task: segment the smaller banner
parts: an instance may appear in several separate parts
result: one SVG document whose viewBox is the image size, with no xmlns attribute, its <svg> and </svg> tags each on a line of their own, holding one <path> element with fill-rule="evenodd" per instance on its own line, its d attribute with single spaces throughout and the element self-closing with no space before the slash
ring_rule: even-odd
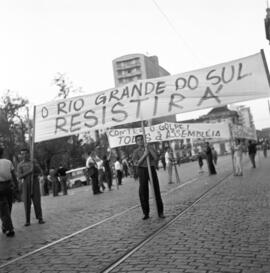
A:
<svg viewBox="0 0 270 273">
<path fill-rule="evenodd" d="M 147 142 L 157 142 L 181 139 L 229 139 L 230 135 L 229 128 L 227 123 L 217 123 L 213 124 L 209 123 L 169 123 L 165 122 L 160 124 L 151 126 L 149 127 L 145 127 L 146 138 Z M 131 145 L 135 144 L 135 136 L 143 133 L 141 128 L 123 128 L 119 129 L 110 129 L 106 131 L 109 141 L 111 149 L 112 148 L 123 146 Z"/>
</svg>

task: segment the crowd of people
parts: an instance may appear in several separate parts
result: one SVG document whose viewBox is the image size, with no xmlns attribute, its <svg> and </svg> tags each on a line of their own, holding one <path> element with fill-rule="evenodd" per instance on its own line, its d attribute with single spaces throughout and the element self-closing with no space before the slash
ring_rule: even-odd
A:
<svg viewBox="0 0 270 273">
<path fill-rule="evenodd" d="M 164 169 L 168 174 L 168 184 L 174 183 L 172 179 L 172 171 L 177 162 L 174 157 L 172 149 L 168 146 L 163 156 L 158 154 L 149 144 L 145 145 L 143 135 L 137 135 L 135 139 L 137 147 L 129 158 L 125 157 L 121 159 L 118 156 L 112 163 L 111 153 L 100 158 L 94 150 L 88 153 L 88 157 L 86 161 L 87 178 L 91 183 L 92 191 L 94 195 L 102 193 L 106 188 L 111 192 L 113 183 L 113 177 L 115 177 L 117 187 L 123 184 L 123 177 L 130 175 L 139 180 L 139 197 L 143 215 L 143 220 L 147 220 L 150 216 L 149 195 L 149 181 L 151 177 L 159 217 L 164 218 L 164 210 L 157 173 L 159 159 L 161 161 Z M 12 238 L 15 234 L 11 217 L 12 205 L 14 200 L 23 201 L 25 212 L 25 226 L 31 226 L 31 204 L 33 204 L 35 216 L 39 224 L 44 224 L 41 203 L 41 183 L 43 188 L 43 194 L 46 195 L 52 192 L 53 196 L 57 196 L 61 190 L 64 195 L 68 195 L 67 170 L 62 163 L 56 168 L 51 168 L 48 175 L 44 175 L 42 170 L 36 161 L 30 159 L 30 154 L 28 149 L 22 149 L 20 152 L 21 161 L 15 170 L 12 162 L 4 158 L 4 149 L 0 146 L 0 215 L 2 223 L 2 232 L 7 236 Z M 205 145 L 198 155 L 199 173 L 203 172 L 204 159 L 206 159 L 209 175 L 215 175 L 218 157 L 215 148 L 206 141 Z M 246 150 L 243 141 L 236 139 L 232 149 L 232 153 L 234 162 L 235 176 L 243 176 L 243 154 Z M 256 160 L 257 146 L 256 142 L 249 140 L 247 150 L 249 155 L 252 168 L 256 168 Z M 267 157 L 268 143 L 262 143 L 263 156 Z M 22 195 L 20 192 L 20 187 L 22 190 Z"/>
</svg>

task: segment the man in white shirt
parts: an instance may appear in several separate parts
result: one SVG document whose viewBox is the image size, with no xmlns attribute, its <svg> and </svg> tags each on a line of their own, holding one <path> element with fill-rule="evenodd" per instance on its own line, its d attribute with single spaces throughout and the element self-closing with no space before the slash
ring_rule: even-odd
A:
<svg viewBox="0 0 270 273">
<path fill-rule="evenodd" d="M 114 164 L 116 173 L 117 181 L 118 181 L 118 185 L 122 185 L 122 177 L 123 175 L 122 170 L 123 172 L 123 167 L 120 161 L 120 159 L 118 156 Z"/>
<path fill-rule="evenodd" d="M 2 232 L 6 234 L 6 236 L 11 237 L 15 235 L 14 229 L 11 217 L 11 204 L 10 204 L 12 196 L 12 178 L 13 180 L 15 185 L 15 189 L 17 193 L 18 191 L 18 182 L 14 171 L 14 167 L 11 161 L 3 158 L 4 149 L 0 147 L 0 215 L 2 223 Z"/>
<path fill-rule="evenodd" d="M 88 175 L 91 179 L 93 195 L 103 193 L 100 191 L 98 177 L 98 172 L 97 163 L 95 159 L 96 157 L 95 151 L 93 149 L 93 151 L 88 153 L 89 157 L 87 158 L 86 165 L 88 171 Z"/>
<path fill-rule="evenodd" d="M 170 147 L 167 147 L 166 151 L 165 156 L 166 167 L 168 172 L 168 181 L 169 179 L 168 183 L 170 184 L 174 183 L 172 181 L 172 176 L 173 160 L 173 156 L 172 151 Z"/>
</svg>

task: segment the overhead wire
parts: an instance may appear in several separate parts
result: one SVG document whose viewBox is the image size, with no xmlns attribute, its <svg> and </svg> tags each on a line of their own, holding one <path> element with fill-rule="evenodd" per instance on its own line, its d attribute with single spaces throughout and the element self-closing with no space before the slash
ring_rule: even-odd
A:
<svg viewBox="0 0 270 273">
<path fill-rule="evenodd" d="M 197 61 L 201 64 L 199 65 L 203 65 L 203 63 L 201 59 L 195 52 L 189 44 L 178 31 L 172 22 L 169 17 L 161 8 L 156 1 L 157 0 L 152 0 L 155 6 L 162 15 L 168 24 L 170 26 L 177 36 L 185 45 L 191 53 L 195 59 Z"/>
</svg>

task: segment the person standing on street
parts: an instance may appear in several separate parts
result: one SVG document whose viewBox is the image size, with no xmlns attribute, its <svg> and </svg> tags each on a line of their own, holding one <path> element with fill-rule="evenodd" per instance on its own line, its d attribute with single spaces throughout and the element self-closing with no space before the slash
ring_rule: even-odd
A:
<svg viewBox="0 0 270 273">
<path fill-rule="evenodd" d="M 256 143 L 250 140 L 249 139 L 248 150 L 248 151 L 251 163 L 252 163 L 252 167 L 255 168 L 256 168 L 256 164 L 255 160 L 256 152 L 257 152 Z"/>
<path fill-rule="evenodd" d="M 135 138 L 136 143 L 139 147 L 133 151 L 133 162 L 137 167 L 139 182 L 139 193 L 140 201 L 144 217 L 141 219 L 145 220 L 149 218 L 150 209 L 149 204 L 149 190 L 148 181 L 150 180 L 146 158 L 149 156 L 152 177 L 153 179 L 153 186 L 155 194 L 157 205 L 158 214 L 160 218 L 165 218 L 163 211 L 164 210 L 160 190 L 158 178 L 156 171 L 156 163 L 158 158 L 156 152 L 150 147 L 144 148 L 144 142 L 143 135 L 137 135 Z"/>
<path fill-rule="evenodd" d="M 111 154 L 107 157 L 105 154 L 103 157 L 103 164 L 105 171 L 105 180 L 107 183 L 109 189 L 111 192 L 112 184 L 112 173 L 110 165 L 110 160 Z"/>
<path fill-rule="evenodd" d="M 116 174 L 118 185 L 122 185 L 123 170 L 123 166 L 120 161 L 120 159 L 118 156 L 114 164 L 115 168 Z"/>
<path fill-rule="evenodd" d="M 218 157 L 217 152 L 213 146 L 211 147 L 213 159 L 214 164 L 217 165 L 217 161 Z"/>
<path fill-rule="evenodd" d="M 11 161 L 3 158 L 4 149 L 0 146 L 0 216 L 2 223 L 2 232 L 6 234 L 7 237 L 13 237 L 15 234 L 11 216 L 12 197 L 13 193 L 12 188 L 14 189 L 14 192 L 18 194 L 18 183 L 17 178 L 15 174 L 14 167 Z"/>
<path fill-rule="evenodd" d="M 268 145 L 265 139 L 262 144 L 263 154 L 266 159 L 267 157 L 267 151 Z"/>
<path fill-rule="evenodd" d="M 203 157 L 202 152 L 199 152 L 198 155 L 198 159 L 199 169 L 199 173 L 203 173 Z"/>
<path fill-rule="evenodd" d="M 173 161 L 174 161 L 173 159 L 173 155 L 172 151 L 170 147 L 167 147 L 165 155 L 166 169 L 167 167 L 168 177 L 168 184 L 172 184 L 173 183 L 172 179 L 172 175 Z"/>
<path fill-rule="evenodd" d="M 206 148 L 205 152 L 206 154 L 208 167 L 209 171 L 209 175 L 213 175 L 216 174 L 216 170 L 214 165 L 213 163 L 213 159 L 212 150 L 209 144 L 209 142 L 206 142 Z"/>
<path fill-rule="evenodd" d="M 67 169 L 62 166 L 64 165 L 60 164 L 58 170 L 57 169 L 57 174 L 59 178 L 63 195 L 67 195 L 67 177 L 66 173 Z"/>
<path fill-rule="evenodd" d="M 39 165 L 34 161 L 33 163 L 30 159 L 30 154 L 28 149 L 21 149 L 21 155 L 23 159 L 18 165 L 17 168 L 18 179 L 23 179 L 23 198 L 25 209 L 25 213 L 26 219 L 25 226 L 30 226 L 30 222 L 31 204 L 33 202 L 34 209 L 36 218 L 39 224 L 44 224 L 45 222 L 42 215 L 41 200 L 40 188 L 39 179 L 39 175 L 43 173 Z"/>
<path fill-rule="evenodd" d="M 243 174 L 243 165 L 242 161 L 243 155 L 243 146 L 239 139 L 236 139 L 234 149 L 234 153 L 235 169 L 236 173 L 234 174 L 237 176 L 242 176 Z"/>
<path fill-rule="evenodd" d="M 103 160 L 99 159 L 101 158 L 96 157 L 97 161 L 98 172 L 99 188 L 100 190 L 102 187 L 102 191 L 106 190 L 105 189 L 104 183 L 105 181 L 105 169 L 103 164 Z"/>
<path fill-rule="evenodd" d="M 123 173 L 124 177 L 128 177 L 129 173 L 128 168 L 128 164 L 127 157 L 124 157 L 122 161 L 123 171 Z"/>
<path fill-rule="evenodd" d="M 96 157 L 95 151 L 93 149 L 93 151 L 88 153 L 89 157 L 87 158 L 86 165 L 88 175 L 91 179 L 92 189 L 94 195 L 102 193 L 100 190 L 99 185 L 99 181 L 97 163 L 95 159 Z"/>
<path fill-rule="evenodd" d="M 48 178 L 51 182 L 52 186 L 52 192 L 54 197 L 57 197 L 59 193 L 59 183 L 58 179 L 57 172 L 53 166 L 49 171 L 49 175 Z"/>
</svg>

